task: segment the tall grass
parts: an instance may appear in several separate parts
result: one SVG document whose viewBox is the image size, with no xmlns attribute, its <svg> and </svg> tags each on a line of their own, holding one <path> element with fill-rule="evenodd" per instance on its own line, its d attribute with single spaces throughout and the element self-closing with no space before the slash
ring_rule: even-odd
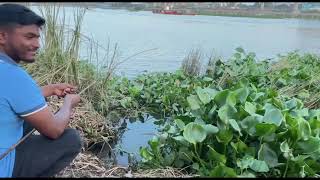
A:
<svg viewBox="0 0 320 180">
<path fill-rule="evenodd" d="M 202 57 L 201 50 L 199 49 L 192 49 L 187 56 L 183 59 L 181 67 L 182 71 L 187 75 L 192 76 L 199 76 L 201 72 L 202 65 L 201 58 Z"/>
<path fill-rule="evenodd" d="M 73 17 L 73 23 L 67 23 L 67 18 L 65 10 L 61 5 L 54 3 L 48 3 L 39 5 L 39 10 L 42 16 L 46 19 L 46 23 L 42 30 L 42 47 L 37 55 L 35 63 L 25 65 L 26 68 L 40 85 L 44 85 L 54 83 L 64 82 L 73 84 L 77 86 L 82 97 L 89 103 L 91 103 L 98 112 L 103 115 L 107 114 L 110 107 L 115 102 L 112 98 L 113 89 L 111 83 L 116 82 L 115 72 L 120 65 L 131 58 L 145 52 L 153 50 L 151 49 L 142 51 L 122 59 L 119 56 L 119 44 L 111 45 L 109 38 L 107 47 L 100 46 L 99 42 L 81 33 L 82 22 L 86 13 L 86 7 L 80 7 L 74 8 Z M 88 51 L 86 60 L 80 59 L 79 51 L 82 46 Z M 100 57 L 102 53 L 104 56 Z"/>
</svg>

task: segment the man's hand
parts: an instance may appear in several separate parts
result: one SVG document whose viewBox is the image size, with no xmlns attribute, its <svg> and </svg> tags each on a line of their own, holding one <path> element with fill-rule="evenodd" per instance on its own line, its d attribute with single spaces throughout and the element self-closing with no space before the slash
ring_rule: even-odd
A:
<svg viewBox="0 0 320 180">
<path fill-rule="evenodd" d="M 46 97 L 50 96 L 55 95 L 59 97 L 65 97 L 66 94 L 74 94 L 76 91 L 76 87 L 66 83 L 61 83 L 57 84 L 52 84 L 42 87 L 43 95 Z"/>
<path fill-rule="evenodd" d="M 52 84 L 53 88 L 53 94 L 51 95 L 57 95 L 59 97 L 64 97 L 68 94 L 74 94 L 76 91 L 76 87 L 66 83 L 61 83 L 59 84 Z"/>
<path fill-rule="evenodd" d="M 65 97 L 64 102 L 66 103 L 70 103 L 72 109 L 73 108 L 80 102 L 80 99 L 81 101 L 80 95 L 76 94 L 67 94 Z"/>
</svg>

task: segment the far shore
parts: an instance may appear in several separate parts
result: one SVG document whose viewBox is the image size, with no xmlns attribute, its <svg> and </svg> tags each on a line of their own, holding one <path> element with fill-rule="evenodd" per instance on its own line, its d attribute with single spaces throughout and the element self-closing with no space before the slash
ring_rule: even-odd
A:
<svg viewBox="0 0 320 180">
<path fill-rule="evenodd" d="M 267 11 L 255 10 L 233 9 L 198 9 L 194 8 L 190 10 L 196 14 L 196 15 L 215 16 L 239 17 L 241 17 L 265 18 L 280 19 L 286 18 L 309 19 L 311 19 L 320 20 L 320 12 L 304 12 L 294 13 L 277 11 Z M 125 9 L 131 11 L 152 11 L 152 9 L 150 8 L 138 8 L 134 6 L 122 7 L 115 7 L 111 6 L 111 4 L 104 3 L 86 2 L 82 3 L 68 2 L 63 2 L 61 3 L 59 2 L 54 4 L 60 4 L 63 6 L 74 7 L 85 7 L 88 9 L 98 8 L 103 9 Z M 43 3 L 23 3 L 21 4 L 28 5 L 34 5 L 32 6 L 41 5 L 45 4 Z M 52 4 L 50 3 L 45 3 L 48 4 Z M 182 10 L 180 9 L 175 9 L 178 10 Z"/>
</svg>

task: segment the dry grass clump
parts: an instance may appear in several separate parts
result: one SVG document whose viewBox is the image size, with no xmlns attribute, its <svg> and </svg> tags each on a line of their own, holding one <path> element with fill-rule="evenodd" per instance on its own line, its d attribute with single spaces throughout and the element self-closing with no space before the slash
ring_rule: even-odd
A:
<svg viewBox="0 0 320 180">
<path fill-rule="evenodd" d="M 133 177 L 141 178 L 142 177 L 149 177 L 153 178 L 158 177 L 163 177 L 180 178 L 186 178 L 195 177 L 198 175 L 190 174 L 186 171 L 183 169 L 168 167 L 165 168 L 151 169 L 143 170 L 141 169 L 136 172 L 134 172 L 132 173 Z"/>
<path fill-rule="evenodd" d="M 107 171 L 103 163 L 98 157 L 91 153 L 85 152 L 83 153 L 79 153 L 77 157 L 75 158 L 71 164 L 55 176 L 56 177 L 70 177 L 74 178 L 85 177 L 106 177 L 106 173 Z"/>
<path fill-rule="evenodd" d="M 199 76 L 201 72 L 202 65 L 201 60 L 201 50 L 199 49 L 194 50 L 190 51 L 188 55 L 184 58 L 182 63 L 181 68 L 186 75 L 193 76 Z"/>
<path fill-rule="evenodd" d="M 116 136 L 116 132 L 112 129 L 112 124 L 105 119 L 104 117 L 94 110 L 90 103 L 83 99 L 81 103 L 75 108 L 70 122 L 69 127 L 79 130 L 81 136 L 84 142 L 84 149 L 88 149 L 91 145 L 104 142 L 109 143 L 105 140 L 112 140 Z M 59 99 L 56 97 L 50 97 L 48 103 L 51 108 L 52 108 L 53 112 L 57 112 L 63 103 L 63 99 Z"/>
</svg>

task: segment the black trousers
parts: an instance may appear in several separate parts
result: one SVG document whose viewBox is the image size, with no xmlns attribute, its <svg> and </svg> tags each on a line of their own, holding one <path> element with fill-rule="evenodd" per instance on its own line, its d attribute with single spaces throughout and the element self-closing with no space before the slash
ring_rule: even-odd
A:
<svg viewBox="0 0 320 180">
<path fill-rule="evenodd" d="M 65 129 L 64 133 L 56 140 L 52 140 L 42 135 L 31 135 L 23 142 L 16 147 L 15 163 L 13 171 L 13 177 L 51 177 L 69 165 L 72 161 L 78 154 L 81 150 L 82 144 L 81 139 L 77 130 L 73 129 Z M 31 131 L 33 129 L 29 124 L 25 122 L 24 125 L 24 135 Z"/>
</svg>

